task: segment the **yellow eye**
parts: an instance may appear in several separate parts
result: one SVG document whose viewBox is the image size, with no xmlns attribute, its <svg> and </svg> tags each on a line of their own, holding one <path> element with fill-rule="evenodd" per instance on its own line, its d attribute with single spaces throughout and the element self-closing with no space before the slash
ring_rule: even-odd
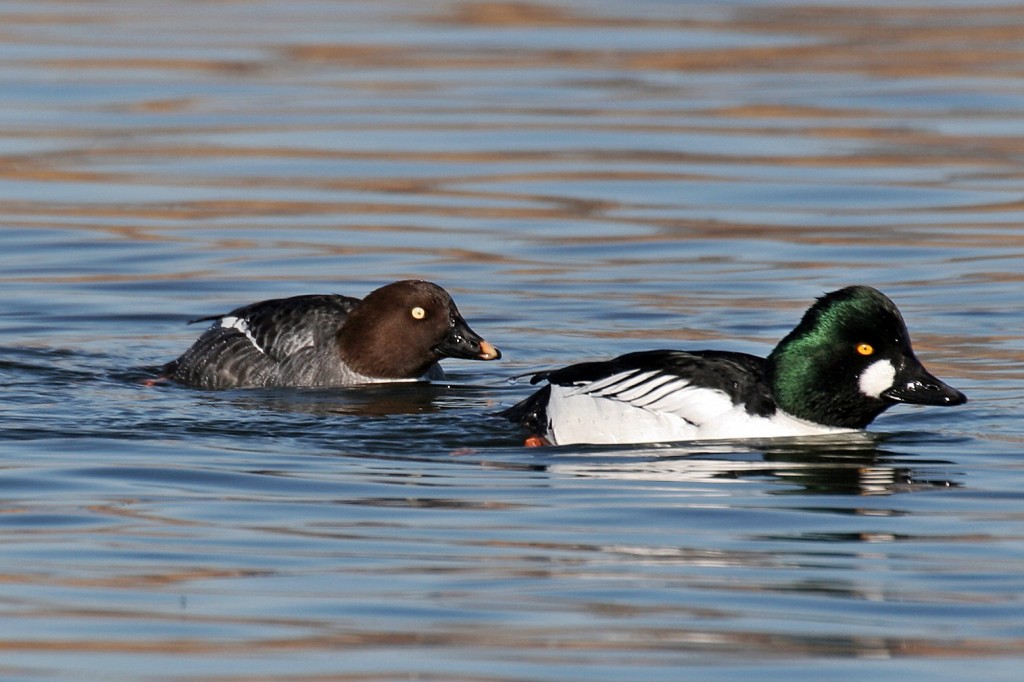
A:
<svg viewBox="0 0 1024 682">
<path fill-rule="evenodd" d="M 862 343 L 857 345 L 856 350 L 858 354 L 865 356 L 869 356 L 873 354 L 874 350 L 873 346 L 867 343 Z"/>
<path fill-rule="evenodd" d="M 426 317 L 426 310 L 420 306 L 416 306 L 411 309 L 411 314 L 414 319 L 421 320 Z"/>
</svg>

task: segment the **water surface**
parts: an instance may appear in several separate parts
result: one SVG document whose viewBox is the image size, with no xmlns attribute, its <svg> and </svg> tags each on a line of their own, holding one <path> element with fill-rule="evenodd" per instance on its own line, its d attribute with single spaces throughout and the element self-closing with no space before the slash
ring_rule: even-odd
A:
<svg viewBox="0 0 1024 682">
<path fill-rule="evenodd" d="M 0 678 L 15 680 L 439 680 L 454 681 L 1018 679 L 1024 644 L 1024 494 L 1022 376 L 1024 12 L 1016 3 L 622 3 L 618 2 L 10 2 L 0 10 L 0 277 L 4 292 L 0 325 L 0 616 Z M 490 415 L 532 390 L 513 376 L 570 362 L 656 347 L 712 347 L 766 354 L 820 293 L 855 282 L 876 285 L 898 302 L 924 363 L 972 399 L 959 409 L 897 407 L 878 419 L 867 439 L 524 449 L 515 430 Z M 449 289 L 472 326 L 505 351 L 501 363 L 448 362 L 449 383 L 327 391 L 200 391 L 141 383 L 152 368 L 182 352 L 200 331 L 185 321 L 266 298 L 329 291 L 357 295 L 406 276 L 434 280 Z"/>
</svg>

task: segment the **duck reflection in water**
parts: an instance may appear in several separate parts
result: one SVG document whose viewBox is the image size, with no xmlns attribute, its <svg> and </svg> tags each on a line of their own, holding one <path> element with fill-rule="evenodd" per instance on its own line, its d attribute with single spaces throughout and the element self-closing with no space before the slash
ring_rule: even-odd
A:
<svg viewBox="0 0 1024 682">
<path fill-rule="evenodd" d="M 321 416 L 344 415 L 369 418 L 402 415 L 431 414 L 478 405 L 484 388 L 438 383 L 415 382 L 366 385 L 349 388 L 321 389 L 292 389 L 288 390 L 260 389 L 230 390 L 211 395 L 218 400 L 225 399 L 235 406 L 257 410 L 268 410 L 285 413 L 298 413 Z"/>
<path fill-rule="evenodd" d="M 894 449 L 883 448 L 884 436 L 860 432 L 833 436 L 735 442 L 695 443 L 638 448 L 627 451 L 614 450 L 615 461 L 602 461 L 603 457 L 594 457 L 583 463 L 562 461 L 550 466 L 548 470 L 585 477 L 697 482 L 707 482 L 768 480 L 780 484 L 779 489 L 768 494 L 791 495 L 812 494 L 835 495 L 886 495 L 961 486 L 949 477 L 951 462 L 910 460 Z M 613 453 L 601 446 L 586 451 Z M 932 476 L 931 468 L 942 469 Z"/>
</svg>

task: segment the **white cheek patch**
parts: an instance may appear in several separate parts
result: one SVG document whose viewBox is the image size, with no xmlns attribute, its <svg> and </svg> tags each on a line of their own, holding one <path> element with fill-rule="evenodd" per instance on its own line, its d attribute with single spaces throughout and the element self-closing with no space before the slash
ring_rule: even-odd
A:
<svg viewBox="0 0 1024 682">
<path fill-rule="evenodd" d="M 859 378 L 859 389 L 865 395 L 872 398 L 880 398 L 882 392 L 892 387 L 896 374 L 896 369 L 891 361 L 882 359 L 875 362 L 868 366 L 861 374 Z"/>
<path fill-rule="evenodd" d="M 220 327 L 227 329 L 234 329 L 244 334 L 256 350 L 265 355 L 264 350 L 260 347 L 255 338 L 252 334 L 245 319 L 232 316 L 227 316 L 220 319 Z"/>
</svg>

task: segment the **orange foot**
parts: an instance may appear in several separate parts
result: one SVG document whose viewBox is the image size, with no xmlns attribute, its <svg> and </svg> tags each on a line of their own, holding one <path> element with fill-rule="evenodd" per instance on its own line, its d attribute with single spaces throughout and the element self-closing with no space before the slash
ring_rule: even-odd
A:
<svg viewBox="0 0 1024 682">
<path fill-rule="evenodd" d="M 148 387 L 153 387 L 167 382 L 167 378 L 162 376 L 160 377 L 150 378 L 142 381 L 142 385 Z"/>
<path fill-rule="evenodd" d="M 538 435 L 534 435 L 526 438 L 524 442 L 524 447 L 541 447 L 551 445 L 544 437 Z"/>
</svg>

